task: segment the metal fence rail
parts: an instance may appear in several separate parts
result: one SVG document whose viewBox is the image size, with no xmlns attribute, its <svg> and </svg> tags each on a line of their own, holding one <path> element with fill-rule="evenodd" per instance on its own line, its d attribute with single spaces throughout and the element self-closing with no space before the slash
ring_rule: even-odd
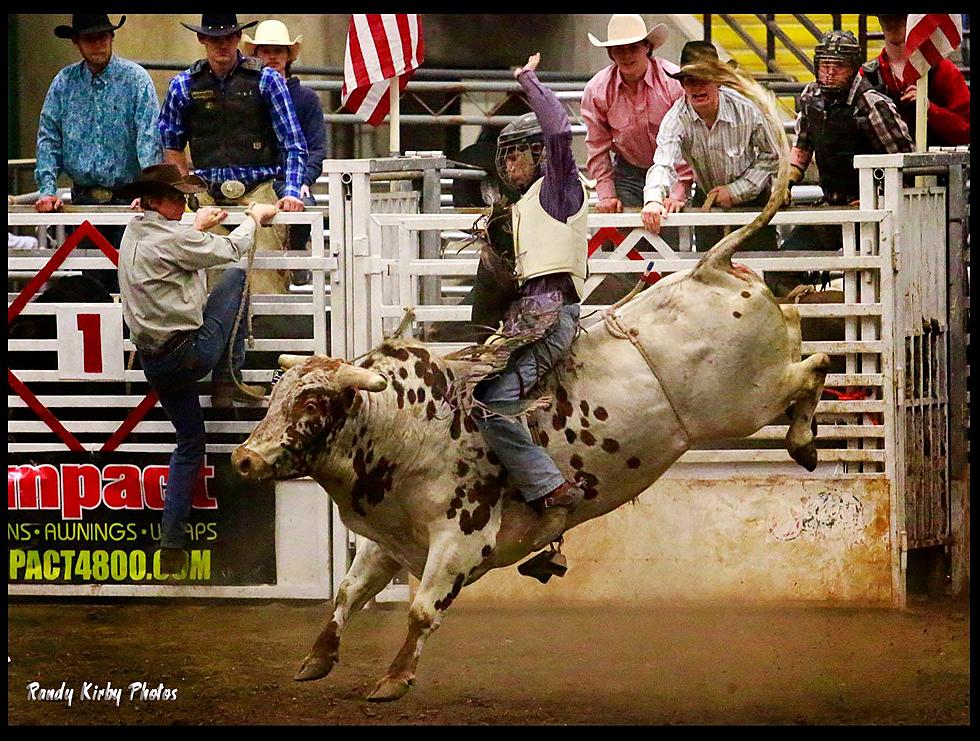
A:
<svg viewBox="0 0 980 741">
<path fill-rule="evenodd" d="M 273 223 L 311 226 L 310 252 L 257 252 L 254 262 L 255 269 L 304 269 L 313 271 L 312 289 L 307 294 L 254 296 L 252 303 L 256 336 L 243 373 L 246 382 L 270 382 L 277 355 L 282 352 L 331 353 L 345 335 L 346 314 L 339 302 L 343 292 L 329 290 L 338 281 L 339 256 L 325 252 L 323 212 L 312 210 L 301 213 L 277 215 Z M 129 366 L 118 381 L 65 381 L 58 370 L 58 337 L 44 339 L 8 339 L 8 369 L 71 435 L 75 436 L 85 450 L 98 451 L 150 390 L 141 370 Z M 64 449 L 64 443 L 19 395 L 11 392 L 8 382 L 8 451 L 13 452 L 36 452 Z M 244 439 L 265 410 L 237 410 L 244 418 L 222 419 L 222 413 L 211 409 L 210 397 L 202 389 L 201 404 L 205 410 L 210 452 L 228 452 Z M 71 227 L 87 222 L 99 226 L 127 224 L 135 215 L 94 208 L 88 211 L 38 215 L 32 211 L 8 212 L 8 226 Z M 173 445 L 173 427 L 158 406 L 148 411 L 117 450 L 125 452 L 169 452 Z M 52 248 L 8 254 L 8 283 L 11 272 L 30 277 L 45 267 L 57 251 Z M 99 250 L 79 246 L 60 265 L 64 273 L 113 268 L 113 263 Z M 19 314 L 23 317 L 54 317 L 62 304 L 29 302 Z M 119 337 L 117 350 L 129 359 L 136 349 L 127 337 Z M 227 224 L 236 225 L 246 217 L 241 209 L 230 208 Z M 8 293 L 8 308 L 21 292 Z M 194 215 L 188 213 L 183 220 L 191 224 Z"/>
</svg>

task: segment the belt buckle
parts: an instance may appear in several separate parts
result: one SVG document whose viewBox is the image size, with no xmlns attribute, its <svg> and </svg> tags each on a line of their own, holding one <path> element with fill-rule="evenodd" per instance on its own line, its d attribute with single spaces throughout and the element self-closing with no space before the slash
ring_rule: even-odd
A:
<svg viewBox="0 0 980 741">
<path fill-rule="evenodd" d="M 219 188 L 220 192 L 231 201 L 242 197 L 246 191 L 245 185 L 241 181 L 232 179 L 222 182 Z"/>
<path fill-rule="evenodd" d="M 90 198 L 100 204 L 105 204 L 112 200 L 113 196 L 113 192 L 111 189 L 99 186 L 88 188 L 87 193 Z"/>
</svg>

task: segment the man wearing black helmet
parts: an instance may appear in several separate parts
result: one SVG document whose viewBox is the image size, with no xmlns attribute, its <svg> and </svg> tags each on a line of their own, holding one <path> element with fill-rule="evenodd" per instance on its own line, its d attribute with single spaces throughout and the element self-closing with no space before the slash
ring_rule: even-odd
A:
<svg viewBox="0 0 980 741">
<path fill-rule="evenodd" d="M 540 85 L 535 74 L 541 54 L 534 54 L 515 73 L 533 110 L 505 127 L 498 138 L 497 169 L 504 183 L 523 195 L 499 219 L 512 235 L 518 294 L 505 313 L 500 335 L 525 342 L 509 358 L 503 371 L 480 382 L 473 393 L 480 407 L 473 418 L 526 501 L 541 512 L 543 520 L 535 548 L 546 546 L 562 533 L 568 513 L 584 499 L 584 490 L 567 481 L 544 449 L 535 445 L 523 420 L 515 414 L 541 377 L 567 355 L 577 332 L 581 296 L 586 275 L 587 242 L 585 194 L 574 159 L 570 124 L 563 108 L 552 93 Z"/>
<path fill-rule="evenodd" d="M 791 151 L 791 185 L 800 182 L 811 159 L 815 156 L 825 203 L 835 206 L 855 205 L 859 198 L 858 174 L 853 161 L 854 155 L 909 152 L 914 150 L 914 143 L 905 124 L 891 99 L 873 88 L 858 72 L 863 59 L 860 44 L 851 32 L 835 30 L 824 34 L 815 48 L 814 59 L 816 81 L 806 86 L 801 95 L 796 126 L 796 141 Z M 842 248 L 842 232 L 839 226 L 802 225 L 795 228 L 781 246 L 782 250 L 837 250 Z M 783 274 L 778 294 L 784 295 L 803 278 L 803 274 Z"/>
</svg>

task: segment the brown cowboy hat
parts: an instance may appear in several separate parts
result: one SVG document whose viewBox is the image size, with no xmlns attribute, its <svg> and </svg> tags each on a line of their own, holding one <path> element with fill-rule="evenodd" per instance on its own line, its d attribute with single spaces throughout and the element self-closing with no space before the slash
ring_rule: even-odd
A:
<svg viewBox="0 0 980 741">
<path fill-rule="evenodd" d="M 684 44 L 681 52 L 679 65 L 680 69 L 676 72 L 665 72 L 669 76 L 678 80 L 688 77 L 701 77 L 695 65 L 706 61 L 720 63 L 719 55 L 716 48 L 711 42 L 702 40 L 692 40 Z M 732 59 L 727 62 L 728 66 L 737 67 L 737 63 Z"/>
<path fill-rule="evenodd" d="M 105 31 L 113 31 L 121 27 L 127 19 L 124 14 L 117 25 L 113 25 L 106 14 L 72 14 L 72 26 L 60 25 L 53 30 L 58 38 L 69 39 L 74 38 L 82 34 L 93 33 L 99 33 Z"/>
<path fill-rule="evenodd" d="M 138 177 L 130 183 L 115 189 L 114 193 L 119 198 L 128 199 L 140 197 L 146 195 L 163 195 L 175 193 L 190 194 L 203 192 L 207 190 L 207 184 L 205 180 L 195 175 L 182 176 L 175 166 L 167 164 L 156 164 L 143 169 Z"/>
<path fill-rule="evenodd" d="M 206 13 L 201 15 L 201 24 L 197 26 L 181 22 L 185 28 L 206 36 L 217 37 L 228 36 L 257 25 L 258 21 L 242 24 L 238 23 L 236 14 L 213 13 Z"/>
</svg>

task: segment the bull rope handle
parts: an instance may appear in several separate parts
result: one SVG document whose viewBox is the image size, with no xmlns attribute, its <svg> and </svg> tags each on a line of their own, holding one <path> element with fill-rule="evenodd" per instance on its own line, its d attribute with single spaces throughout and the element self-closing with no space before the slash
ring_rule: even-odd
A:
<svg viewBox="0 0 980 741">
<path fill-rule="evenodd" d="M 257 240 L 253 239 L 253 245 L 249 248 L 245 282 L 245 289 L 242 295 L 231 335 L 229 339 L 228 352 L 228 366 L 231 377 L 235 385 L 242 393 L 257 399 L 265 399 L 265 394 L 256 394 L 244 386 L 235 373 L 233 361 L 233 347 L 246 305 L 248 306 L 247 325 L 247 340 L 249 348 L 254 348 L 254 339 L 252 327 L 252 317 L 253 313 L 250 301 L 253 270 L 253 264 L 257 247 Z M 246 218 L 252 218 L 251 213 L 246 209 Z M 256 224 L 256 229 L 263 228 L 260 224 Z"/>
<path fill-rule="evenodd" d="M 708 212 L 713 205 L 716 199 L 717 195 L 717 191 L 713 191 L 708 193 L 705 201 L 700 210 L 703 212 Z"/>
<path fill-rule="evenodd" d="M 701 208 L 701 212 L 709 212 L 715 201 L 717 196 L 717 192 L 713 191 L 708 194 L 705 202 Z M 727 236 L 731 231 L 731 225 L 726 225 L 723 229 L 723 236 Z"/>
</svg>

